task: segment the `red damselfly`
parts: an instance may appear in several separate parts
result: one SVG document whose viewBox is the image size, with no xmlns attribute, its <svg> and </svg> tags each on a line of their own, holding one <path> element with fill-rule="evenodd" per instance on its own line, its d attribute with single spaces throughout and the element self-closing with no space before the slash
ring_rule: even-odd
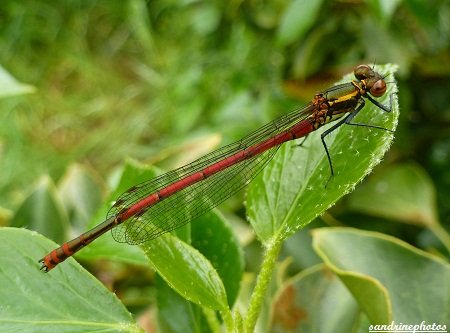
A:
<svg viewBox="0 0 450 333">
<path fill-rule="evenodd" d="M 218 149 L 189 164 L 132 187 L 122 194 L 115 202 L 107 214 L 107 219 L 96 227 L 55 249 L 38 261 L 42 263 L 41 268 L 48 272 L 60 263 L 77 252 L 110 229 L 115 241 L 137 244 L 153 239 L 169 231 L 177 229 L 210 210 L 248 184 L 264 167 L 272 158 L 282 143 L 304 137 L 326 124 L 339 120 L 336 124 L 324 131 L 320 136 L 327 156 L 331 172 L 330 179 L 334 174 L 332 160 L 324 138 L 343 124 L 369 127 L 391 131 L 381 126 L 351 122 L 364 107 L 366 99 L 384 111 L 391 112 L 392 94 L 390 96 L 391 103 L 388 107 L 373 99 L 385 94 L 387 87 L 384 77 L 365 64 L 354 69 L 355 81 L 337 85 L 316 94 L 313 100 L 306 106 L 295 110 L 269 123 L 238 141 Z"/>
</svg>

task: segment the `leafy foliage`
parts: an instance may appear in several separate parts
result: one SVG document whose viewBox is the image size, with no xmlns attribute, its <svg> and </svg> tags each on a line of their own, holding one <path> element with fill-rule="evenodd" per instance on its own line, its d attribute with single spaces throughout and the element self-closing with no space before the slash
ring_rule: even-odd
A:
<svg viewBox="0 0 450 333">
<path fill-rule="evenodd" d="M 38 271 L 37 259 L 56 245 L 23 229 L 0 228 L 2 270 L 1 299 L 8 300 L 0 319 L 6 331 L 94 331 L 140 331 L 134 320 L 145 330 L 213 332 L 222 326 L 240 331 L 253 326 L 248 319 L 254 311 L 257 331 L 310 331 L 319 324 L 324 333 L 356 327 L 365 332 L 372 321 L 389 318 L 385 310 L 392 305 L 394 320 L 405 320 L 415 314 L 444 323 L 449 318 L 439 317 L 440 304 L 448 304 L 448 264 L 402 243 L 399 239 L 444 258 L 449 258 L 450 142 L 448 101 L 449 81 L 449 1 L 414 0 L 346 2 L 332 1 L 143 1 L 32 1 L 23 6 L 12 0 L 1 1 L 0 52 L 0 172 L 0 225 L 34 229 L 60 243 L 101 222 L 113 200 L 128 187 L 157 175 L 159 170 L 124 160 L 128 157 L 169 170 L 184 164 L 225 143 L 233 141 L 282 114 L 308 102 L 314 94 L 360 63 L 398 63 L 397 77 L 401 115 L 393 147 L 365 183 L 330 209 L 337 199 L 349 191 L 380 161 L 390 136 L 376 130 L 345 126 L 327 139 L 337 175 L 323 188 L 330 171 L 319 139 L 312 134 L 301 148 L 285 145 L 247 193 L 247 211 L 258 240 L 244 220 L 243 192 L 219 207 L 224 216 L 213 212 L 195 223 L 159 240 L 170 250 L 182 249 L 193 257 L 182 264 L 202 263 L 214 294 L 191 287 L 192 296 L 219 309 L 220 313 L 185 300 L 166 285 L 175 283 L 180 260 L 172 261 L 164 279 L 149 269 L 148 248 L 119 244 L 106 234 L 78 254 L 77 258 L 115 293 L 133 315 L 133 319 L 113 295 L 71 259 L 47 275 Z M 430 291 L 426 296 L 406 290 L 404 307 L 395 290 L 404 277 L 402 269 L 417 278 L 418 289 Z M 358 116 L 358 121 L 392 127 L 394 119 L 370 108 Z M 266 273 L 267 291 L 252 287 L 261 261 Z M 432 315 L 417 310 L 436 294 L 436 302 L 427 309 L 437 311 Z M 335 228 L 342 225 L 381 232 L 398 238 L 373 233 Z M 314 250 L 309 245 L 313 237 L 307 231 L 321 225 L 330 230 L 314 232 Z M 384 269 L 367 271 L 368 263 L 379 263 Z M 321 218 L 293 234 L 321 212 Z M 372 298 L 355 290 L 358 286 L 371 292 Z M 395 255 L 398 277 L 391 274 Z M 423 266 L 411 268 L 405 259 Z M 246 313 L 252 293 L 254 306 Z M 313 266 L 321 259 L 326 265 Z"/>
<path fill-rule="evenodd" d="M 142 332 L 129 313 L 114 294 L 73 260 L 65 269 L 51 274 L 41 274 L 36 268 L 35 255 L 56 245 L 36 233 L 22 229 L 8 228 L 1 228 L 0 233 L 0 247 L 2 255 L 2 269 L 1 274 L 3 283 L 0 292 L 4 309 L 0 315 L 1 328 L 3 332 L 20 330 L 30 332 L 54 331 L 69 332 L 79 331 L 102 332 Z"/>
</svg>

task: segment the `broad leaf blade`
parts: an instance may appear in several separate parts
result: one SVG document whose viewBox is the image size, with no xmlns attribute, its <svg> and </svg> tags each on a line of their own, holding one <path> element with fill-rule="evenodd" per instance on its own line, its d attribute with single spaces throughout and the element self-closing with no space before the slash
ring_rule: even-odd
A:
<svg viewBox="0 0 450 333">
<path fill-rule="evenodd" d="M 199 252 L 188 244 L 169 234 L 165 234 L 153 240 L 139 245 L 143 250 L 157 272 L 172 288 L 185 298 L 199 305 L 208 307 L 217 310 L 224 310 L 228 307 L 225 289 L 217 272 L 208 260 Z"/>
<path fill-rule="evenodd" d="M 0 313 L 1 331 L 8 332 L 133 332 L 142 332 L 131 315 L 123 306 L 117 297 L 95 278 L 83 269 L 71 258 L 66 261 L 64 270 L 56 269 L 47 274 L 39 270 L 40 265 L 37 261 L 39 253 L 44 254 L 54 248 L 56 244 L 35 233 L 24 229 L 8 228 L 0 228 L 0 282 L 0 295 L 2 311 Z"/>
<path fill-rule="evenodd" d="M 244 268 L 244 258 L 238 241 L 232 230 L 227 224 L 224 218 L 214 210 L 196 219 L 191 223 L 192 235 L 192 246 L 202 253 L 211 263 L 216 270 L 222 281 L 226 290 L 228 303 L 231 308 L 234 303 L 239 292 Z"/>
<path fill-rule="evenodd" d="M 155 276 L 157 290 L 158 320 L 159 327 L 163 332 L 178 333 L 194 333 L 199 331 L 198 319 L 193 308 L 196 306 L 181 296 L 172 289 L 168 285 L 157 273 Z M 176 313 L 177 320 L 174 320 L 174 313 Z"/>
<path fill-rule="evenodd" d="M 347 228 L 324 228 L 313 231 L 314 248 L 327 264 L 342 280 L 371 320 L 373 324 L 388 324 L 392 319 L 396 322 L 413 323 L 419 318 L 429 323 L 446 324 L 450 321 L 449 305 L 450 301 L 450 267 L 448 263 L 392 237 L 373 232 L 365 232 Z"/>
<path fill-rule="evenodd" d="M 69 226 L 69 222 L 61 201 L 54 184 L 49 177 L 45 176 L 40 179 L 39 183 L 32 193 L 26 198 L 15 214 L 10 225 L 16 227 L 25 227 L 30 229 L 39 231 L 47 237 L 55 241 L 60 242 L 64 242 Z"/>
<path fill-rule="evenodd" d="M 280 289 L 272 305 L 272 325 L 271 332 L 311 332 L 334 333 L 342 333 L 351 332 L 355 326 L 359 318 L 360 311 L 357 304 L 350 293 L 336 275 L 330 272 L 322 263 L 302 272 L 285 282 Z"/>
<path fill-rule="evenodd" d="M 436 204 L 436 195 L 434 186 L 432 181 L 422 168 L 415 164 L 404 164 L 402 165 L 396 165 L 386 169 L 381 173 L 372 178 L 360 187 L 353 195 L 349 196 L 349 206 L 356 211 L 362 212 L 371 215 L 399 221 L 405 223 L 417 225 L 430 228 L 438 223 Z"/>
<path fill-rule="evenodd" d="M 284 144 L 271 162 L 264 170 L 251 184 L 248 192 L 247 209 L 251 224 L 260 240 L 264 242 L 275 236 L 285 239 L 310 222 L 320 214 L 331 206 L 340 198 L 352 190 L 380 161 L 392 142 L 394 136 L 390 131 L 359 126 L 343 125 L 325 138 L 334 167 L 335 175 L 325 187 L 330 176 L 330 170 L 327 158 L 320 137 L 324 129 L 311 133 L 302 147 L 297 146 L 299 141 Z M 395 130 L 398 118 L 398 106 L 396 93 L 393 97 L 392 113 L 386 113 L 368 101 L 363 109 L 353 121 L 359 123 L 372 124 Z M 376 66 L 378 72 L 391 74 L 385 79 L 389 82 L 387 93 L 376 101 L 389 106 L 391 93 L 398 91 L 392 75 L 396 70 L 396 65 Z M 342 82 L 348 82 L 354 78 L 350 74 L 345 76 Z"/>
</svg>

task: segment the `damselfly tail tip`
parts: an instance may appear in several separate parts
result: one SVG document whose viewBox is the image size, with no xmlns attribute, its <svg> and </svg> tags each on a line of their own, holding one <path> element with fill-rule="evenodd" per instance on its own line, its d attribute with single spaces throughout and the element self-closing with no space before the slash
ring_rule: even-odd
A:
<svg viewBox="0 0 450 333">
<path fill-rule="evenodd" d="M 37 262 L 42 263 L 43 263 L 40 269 L 40 270 L 44 270 L 46 274 L 47 272 L 48 274 L 48 268 L 44 261 L 44 258 L 42 258 Z"/>
</svg>

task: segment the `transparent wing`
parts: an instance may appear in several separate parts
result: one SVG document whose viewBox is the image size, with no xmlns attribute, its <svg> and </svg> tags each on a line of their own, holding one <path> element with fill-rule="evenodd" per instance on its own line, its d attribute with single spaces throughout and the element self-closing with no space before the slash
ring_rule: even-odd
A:
<svg viewBox="0 0 450 333">
<path fill-rule="evenodd" d="M 244 160 L 183 189 L 145 209 L 145 212 L 138 213 L 113 229 L 112 234 L 116 241 L 132 244 L 138 244 L 155 238 L 166 232 L 177 229 L 210 210 L 244 187 L 259 173 L 275 154 L 280 146 L 274 146 L 268 150 Z M 189 164 L 137 185 L 125 192 L 116 200 L 117 204 L 107 213 L 107 218 L 117 215 L 122 210 L 131 206 L 150 195 L 170 185 L 250 147 L 270 139 L 303 121 L 307 127 L 309 123 L 304 121 L 306 117 L 314 111 L 314 106 L 310 104 L 302 108 L 297 109 L 276 119 L 238 141 L 218 149 L 204 156 Z"/>
</svg>

